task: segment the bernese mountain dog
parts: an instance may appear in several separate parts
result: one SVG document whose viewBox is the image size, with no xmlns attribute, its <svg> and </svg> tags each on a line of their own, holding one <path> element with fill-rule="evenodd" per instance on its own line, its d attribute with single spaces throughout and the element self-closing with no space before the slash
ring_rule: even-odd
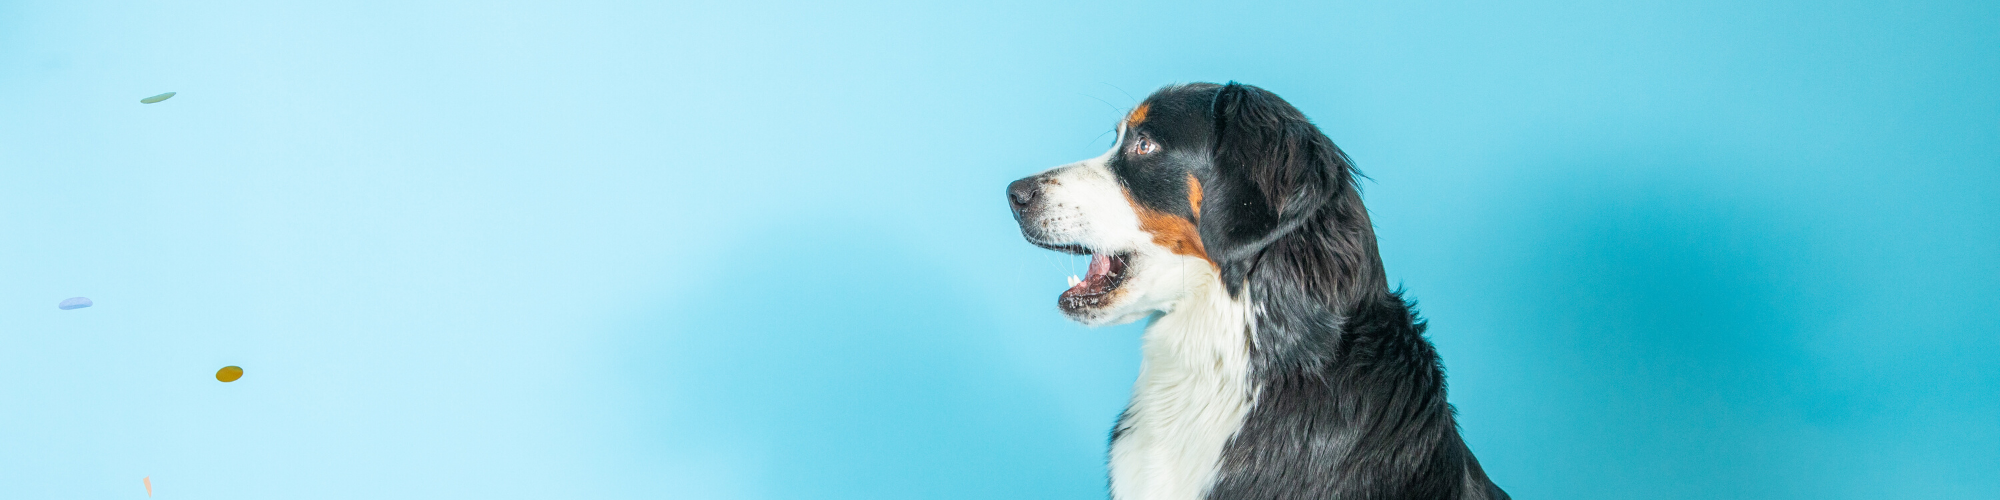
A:
<svg viewBox="0 0 2000 500">
<path fill-rule="evenodd" d="M 1109 471 L 1111 497 L 1117 500 L 1508 499 L 1489 479 L 1459 434 L 1438 356 L 1411 304 L 1389 287 L 1350 159 L 1301 112 L 1268 90 L 1232 82 L 1171 85 L 1151 94 L 1118 124 L 1115 145 L 1103 155 L 1014 181 L 1006 192 L 1024 237 L 1037 246 L 1091 258 L 1087 274 L 1060 295 L 1058 306 L 1069 318 L 1092 327 L 1148 319 L 1135 394 L 1110 434 Z"/>
</svg>

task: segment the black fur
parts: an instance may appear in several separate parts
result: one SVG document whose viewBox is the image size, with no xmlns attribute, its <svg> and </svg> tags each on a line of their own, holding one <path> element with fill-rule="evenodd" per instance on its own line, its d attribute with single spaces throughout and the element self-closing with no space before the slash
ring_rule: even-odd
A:
<svg viewBox="0 0 2000 500">
<path fill-rule="evenodd" d="M 1231 295 L 1258 306 L 1250 348 L 1257 401 L 1222 455 L 1219 475 L 1208 497 L 1213 500 L 1338 499 L 1507 499 L 1507 495 L 1490 481 L 1458 434 L 1439 359 L 1410 303 L 1388 287 L 1372 226 L 1356 185 L 1357 173 L 1346 155 L 1298 110 L 1267 90 L 1231 82 L 1227 85 L 1195 84 L 1167 87 L 1148 97 L 1149 116 L 1125 135 L 1158 141 L 1165 154 L 1115 155 L 1111 166 L 1135 201 L 1149 208 L 1191 219 Z M 1197 216 L 1183 178 L 1198 178 L 1202 195 Z"/>
</svg>

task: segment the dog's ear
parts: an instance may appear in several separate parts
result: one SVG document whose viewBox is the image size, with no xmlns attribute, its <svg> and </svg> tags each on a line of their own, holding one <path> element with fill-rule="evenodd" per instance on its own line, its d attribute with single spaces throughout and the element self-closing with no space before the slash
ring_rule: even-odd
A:
<svg viewBox="0 0 2000 500">
<path fill-rule="evenodd" d="M 1259 253 L 1309 220 L 1341 192 L 1340 185 L 1348 181 L 1348 164 L 1343 153 L 1300 112 L 1274 94 L 1257 87 L 1232 82 L 1220 88 L 1211 106 L 1215 133 L 1213 166 L 1205 177 L 1198 229 L 1208 256 L 1217 265 L 1232 295 L 1255 266 Z"/>
</svg>

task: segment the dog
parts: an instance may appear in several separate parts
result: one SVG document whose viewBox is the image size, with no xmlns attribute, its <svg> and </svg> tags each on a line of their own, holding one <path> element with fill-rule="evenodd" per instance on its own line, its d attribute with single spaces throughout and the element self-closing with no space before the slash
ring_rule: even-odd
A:
<svg viewBox="0 0 2000 500">
<path fill-rule="evenodd" d="M 1498 500 L 1510 497 L 1491 482 L 1459 434 L 1438 356 L 1411 304 L 1389 286 L 1351 160 L 1301 112 L 1270 91 L 1233 82 L 1172 85 L 1150 94 L 1119 123 L 1113 147 L 1103 155 L 1015 181 L 1006 188 L 1010 206 L 1025 238 L 1036 246 L 1091 258 L 1087 273 L 1059 296 L 1058 308 L 1072 320 L 1095 327 L 1146 319 L 1141 368 L 1132 399 L 1110 434 L 1109 487 L 1114 500 L 1468 499 Z"/>
</svg>

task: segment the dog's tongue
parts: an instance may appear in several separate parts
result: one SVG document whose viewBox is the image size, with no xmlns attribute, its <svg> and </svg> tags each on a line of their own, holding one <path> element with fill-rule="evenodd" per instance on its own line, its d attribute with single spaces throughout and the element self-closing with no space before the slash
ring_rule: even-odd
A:
<svg viewBox="0 0 2000 500">
<path fill-rule="evenodd" d="M 1109 256 L 1102 254 L 1092 254 L 1088 269 L 1084 279 L 1086 281 L 1102 276 L 1109 275 L 1111 264 Z"/>
<path fill-rule="evenodd" d="M 1100 254 L 1092 254 L 1088 268 L 1082 279 L 1073 275 L 1068 278 L 1071 292 L 1076 292 L 1087 289 L 1092 286 L 1102 286 L 1111 272 L 1111 257 Z"/>
</svg>

